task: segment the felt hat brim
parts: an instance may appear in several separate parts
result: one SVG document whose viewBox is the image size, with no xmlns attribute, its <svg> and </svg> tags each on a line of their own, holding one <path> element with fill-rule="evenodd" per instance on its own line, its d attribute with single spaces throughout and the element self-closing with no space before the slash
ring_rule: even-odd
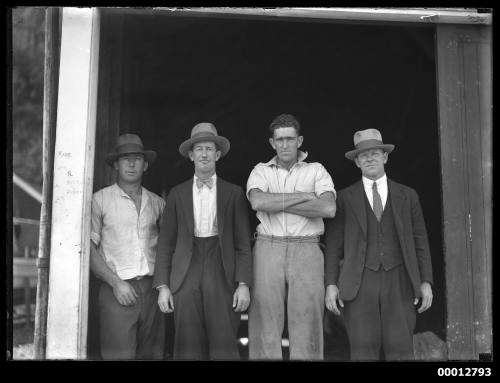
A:
<svg viewBox="0 0 500 383">
<path fill-rule="evenodd" d="M 206 133 L 208 134 L 200 134 L 185 141 L 179 146 L 179 151 L 182 156 L 189 158 L 189 151 L 192 149 L 193 145 L 199 142 L 210 141 L 216 143 L 217 147 L 221 152 L 221 157 L 225 156 L 228 152 L 230 148 L 230 143 L 228 139 L 222 136 L 216 136 L 212 134 Z"/>
<path fill-rule="evenodd" d="M 110 166 L 112 167 L 114 166 L 114 162 L 121 156 L 128 154 L 137 153 L 143 154 L 146 162 L 147 161 L 150 167 L 153 164 L 156 159 L 157 155 L 155 151 L 149 150 L 135 150 L 131 148 L 128 150 L 121 150 L 118 152 L 112 152 L 107 154 L 105 158 L 105 162 Z"/>
<path fill-rule="evenodd" d="M 386 152 L 389 153 L 393 151 L 395 147 L 394 145 L 390 144 L 374 144 L 362 145 L 363 143 L 362 141 L 360 144 L 356 149 L 349 151 L 345 153 L 345 157 L 350 160 L 354 160 L 355 157 L 360 153 L 367 150 L 372 149 L 381 149 Z"/>
</svg>

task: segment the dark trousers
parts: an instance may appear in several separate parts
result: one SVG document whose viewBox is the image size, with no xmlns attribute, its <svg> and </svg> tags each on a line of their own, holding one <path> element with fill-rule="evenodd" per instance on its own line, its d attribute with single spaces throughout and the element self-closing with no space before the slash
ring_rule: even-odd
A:
<svg viewBox="0 0 500 383">
<path fill-rule="evenodd" d="M 111 286 L 106 283 L 102 283 L 99 293 L 100 333 L 101 357 L 106 360 L 121 359 L 163 359 L 165 336 L 165 318 L 159 309 L 157 304 L 158 292 L 152 288 L 152 277 L 145 277 L 139 280 L 128 280 L 139 296 L 135 305 L 131 306 L 123 306 L 116 300 Z"/>
<path fill-rule="evenodd" d="M 416 312 L 413 304 L 414 296 L 410 281 L 404 266 L 401 265 L 387 271 L 381 267 L 377 272 L 364 267 L 360 289 L 354 300 L 344 302 L 344 316 L 351 349 L 351 360 L 379 360 L 382 350 L 386 360 L 414 360 L 413 347 L 413 333 L 416 321 Z"/>
<path fill-rule="evenodd" d="M 237 334 L 240 318 L 240 313 L 235 313 L 232 304 L 234 291 L 228 284 L 226 280 L 223 267 L 219 242 L 217 236 L 203 238 L 194 238 L 192 258 L 187 274 L 180 288 L 174 295 L 174 318 L 175 326 L 174 359 L 206 360 L 207 359 L 232 360 L 240 358 L 237 341 Z"/>
</svg>

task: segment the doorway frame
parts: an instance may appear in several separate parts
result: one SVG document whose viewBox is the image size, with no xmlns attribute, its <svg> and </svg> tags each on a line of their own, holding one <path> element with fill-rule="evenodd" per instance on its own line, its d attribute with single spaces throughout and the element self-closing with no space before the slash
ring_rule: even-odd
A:
<svg viewBox="0 0 500 383">
<path fill-rule="evenodd" d="M 443 216 L 443 233 L 446 283 L 448 360 L 479 360 L 482 354 L 492 354 L 491 286 L 492 194 L 492 89 L 491 14 L 463 10 L 409 9 L 332 8 L 232 9 L 221 8 L 177 9 L 155 8 L 150 9 L 117 9 L 117 12 L 137 14 L 167 14 L 172 16 L 264 18 L 294 21 L 304 19 L 328 22 L 401 24 L 433 23 L 436 29 L 436 74 L 438 89 L 439 137 Z M 83 165 L 79 156 L 67 157 L 55 156 L 54 185 L 50 279 L 50 293 L 55 295 L 49 300 L 48 339 L 57 339 L 62 332 L 62 323 L 75 329 L 76 334 L 64 338 L 64 342 L 51 342 L 47 358 L 86 359 L 87 316 L 88 310 L 89 232 L 91 193 L 94 176 L 96 94 L 98 72 L 96 62 L 99 52 L 100 8 L 82 10 L 90 13 L 90 25 L 92 33 L 81 36 L 81 43 L 89 47 L 84 58 L 90 65 L 77 69 L 67 64 L 72 53 L 61 50 L 60 83 L 66 78 L 84 73 L 91 79 L 82 90 L 88 98 L 88 107 L 80 121 L 70 126 L 59 122 L 59 116 L 67 115 L 70 109 L 61 102 L 58 106 L 57 136 L 68 136 L 80 130 L 76 126 L 85 125 L 86 138 L 75 144 L 73 150 L 84 154 Z M 65 284 L 75 293 L 71 310 L 64 309 L 62 303 L 67 297 L 58 296 L 57 287 Z M 68 223 L 62 218 L 69 213 L 81 226 L 80 230 L 63 238 L 59 234 Z M 61 40 L 72 34 L 69 16 L 76 8 L 63 8 Z M 64 247 L 76 243 L 79 247 L 79 257 L 70 257 L 67 252 L 57 255 L 58 241 Z M 80 169 L 80 173 L 87 183 L 81 182 L 76 190 L 67 173 L 67 169 Z M 79 203 L 69 205 L 62 203 L 60 197 L 69 193 L 78 195 Z M 63 264 L 78 273 L 81 277 L 70 281 L 61 268 Z M 59 100 L 71 97 L 70 89 L 59 86 Z M 62 152 L 56 141 L 55 154 Z M 98 141 L 98 146 L 111 145 Z M 116 133 L 116 124 L 109 129 Z M 105 152 L 100 147 L 96 154 Z"/>
</svg>

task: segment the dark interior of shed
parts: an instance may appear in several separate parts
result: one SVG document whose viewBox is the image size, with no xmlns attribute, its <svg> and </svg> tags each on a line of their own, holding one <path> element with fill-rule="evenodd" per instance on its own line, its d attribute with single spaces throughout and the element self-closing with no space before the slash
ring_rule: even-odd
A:
<svg viewBox="0 0 500 383">
<path fill-rule="evenodd" d="M 301 20 L 195 17 L 103 13 L 102 24 L 112 25 L 116 17 L 122 17 L 119 31 L 109 26 L 101 29 L 101 51 L 111 48 L 104 42 L 114 42 L 106 34 L 121 36 L 122 50 L 120 57 L 109 55 L 105 64 L 113 67 L 117 60 L 121 60 L 119 131 L 140 134 L 146 147 L 158 151 L 158 160 L 145 175 L 144 187 L 164 196 L 171 187 L 191 177 L 193 172 L 192 164 L 178 153 L 178 145 L 188 138 L 192 127 L 200 121 L 214 122 L 219 133 L 231 140 L 231 151 L 217 165 L 217 175 L 245 188 L 247 178 L 254 165 L 275 155 L 268 143 L 268 124 L 279 113 L 292 113 L 300 120 L 304 140 L 303 149 L 309 152 L 308 161 L 320 161 L 332 175 L 337 191 L 360 179 L 359 169 L 343 155 L 353 147 L 353 135 L 357 130 L 375 128 L 381 131 L 384 142 L 396 145 L 386 166 L 388 177 L 414 188 L 419 193 L 429 236 L 434 272 L 434 302 L 430 310 L 418 316 L 416 332 L 431 331 L 444 340 L 446 331 L 445 282 L 442 234 L 442 213 L 434 41 L 434 28 L 427 26 L 337 23 Z M 345 342 L 345 336 L 333 315 L 328 315 L 326 328 L 330 329 L 325 338 L 325 359 L 342 359 L 344 354 L 334 347 Z M 98 341 L 97 305 L 91 303 L 96 297 L 96 280 L 92 279 L 90 295 L 89 332 L 89 357 L 97 357 Z M 253 229 L 258 224 L 255 214 L 251 214 Z M 106 165 L 96 162 L 95 167 Z"/>
</svg>

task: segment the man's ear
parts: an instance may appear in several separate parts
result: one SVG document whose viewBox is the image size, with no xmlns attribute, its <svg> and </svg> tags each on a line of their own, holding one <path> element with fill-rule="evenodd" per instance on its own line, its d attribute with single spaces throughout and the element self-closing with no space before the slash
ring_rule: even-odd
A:
<svg viewBox="0 0 500 383">
<path fill-rule="evenodd" d="M 221 155 L 221 151 L 219 150 L 217 151 L 216 152 L 216 156 L 215 161 L 218 161 L 220 159 Z"/>
<path fill-rule="evenodd" d="M 144 172 L 147 171 L 147 170 L 149 166 L 149 165 L 148 161 L 145 161 L 144 164 L 144 171 L 143 169 Z"/>
<path fill-rule="evenodd" d="M 118 161 L 114 161 L 114 166 L 113 164 L 114 169 L 118 171 L 119 169 Z"/>
<path fill-rule="evenodd" d="M 357 167 L 360 168 L 361 168 L 359 161 L 357 157 L 357 155 L 354 159 L 354 161 Z"/>
<path fill-rule="evenodd" d="M 190 157 L 190 160 L 194 162 L 193 153 L 194 152 L 190 151 L 188 153 L 189 159 Z"/>
<path fill-rule="evenodd" d="M 303 142 L 303 136 L 298 136 L 298 147 L 300 148 Z"/>
<path fill-rule="evenodd" d="M 273 138 L 269 138 L 269 142 L 273 149 L 276 150 L 276 146 L 274 142 Z"/>
</svg>

